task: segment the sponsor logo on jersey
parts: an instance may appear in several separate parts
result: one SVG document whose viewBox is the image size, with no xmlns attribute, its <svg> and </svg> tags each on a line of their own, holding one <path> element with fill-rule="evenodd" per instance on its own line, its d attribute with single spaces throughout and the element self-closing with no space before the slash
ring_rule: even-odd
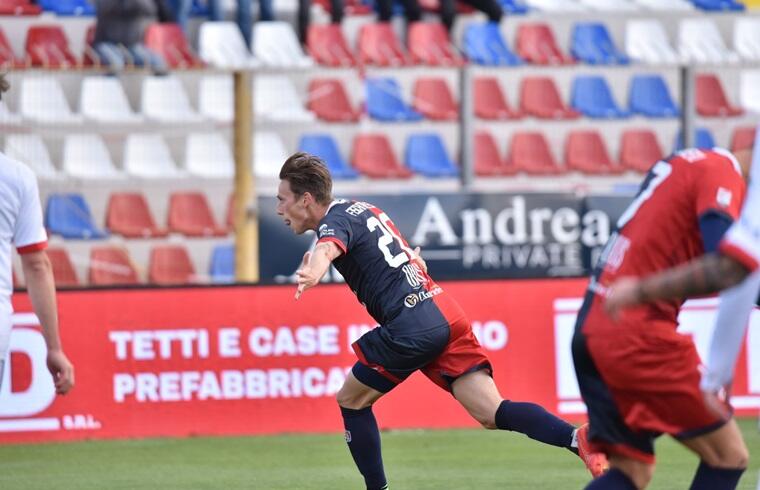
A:
<svg viewBox="0 0 760 490">
<path fill-rule="evenodd" d="M 318 232 L 319 239 L 320 238 L 331 236 L 335 236 L 335 230 L 331 228 L 329 228 L 327 224 L 323 224 L 319 227 Z"/>
<path fill-rule="evenodd" d="M 439 294 L 444 291 L 440 287 L 436 287 L 429 291 L 420 291 L 415 293 L 411 293 L 404 298 L 404 305 L 408 308 L 413 308 L 418 304 Z"/>
<path fill-rule="evenodd" d="M 725 208 L 729 207 L 732 201 L 732 192 L 724 187 L 719 187 L 717 191 L 716 200 L 717 204 Z"/>
<path fill-rule="evenodd" d="M 402 267 L 402 270 L 405 275 L 407 281 L 413 288 L 417 289 L 426 284 L 428 281 L 420 267 L 416 264 L 412 263 L 408 263 Z"/>
</svg>

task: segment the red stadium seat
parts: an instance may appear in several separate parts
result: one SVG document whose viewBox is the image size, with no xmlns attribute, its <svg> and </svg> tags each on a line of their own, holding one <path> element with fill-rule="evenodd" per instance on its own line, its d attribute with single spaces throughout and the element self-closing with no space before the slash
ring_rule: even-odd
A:
<svg viewBox="0 0 760 490">
<path fill-rule="evenodd" d="M 42 12 L 42 8 L 40 6 L 32 4 L 29 0 L 0 0 L 0 16 L 11 15 L 38 15 Z"/>
<path fill-rule="evenodd" d="M 391 66 L 402 66 L 408 64 L 408 60 L 403 47 L 395 33 L 391 24 L 387 22 L 365 24 L 360 30 L 358 46 L 359 60 L 362 64 L 368 64 L 386 67 Z"/>
<path fill-rule="evenodd" d="M 696 81 L 696 109 L 698 114 L 702 116 L 715 117 L 735 116 L 743 114 L 743 110 L 730 104 L 718 77 L 712 74 L 702 74 L 697 76 Z"/>
<path fill-rule="evenodd" d="M 364 15 L 371 14 L 373 11 L 371 6 L 362 3 L 361 0 L 348 0 L 344 2 L 343 10 L 345 14 L 350 16 L 357 15 Z M 314 0 L 314 4 L 319 5 L 328 13 L 332 12 L 331 0 Z"/>
<path fill-rule="evenodd" d="M 86 32 L 85 36 L 84 51 L 82 60 L 84 66 L 100 66 L 100 59 L 97 53 L 94 49 L 95 27 L 95 23 L 94 25 L 89 26 Z"/>
<path fill-rule="evenodd" d="M 620 162 L 623 167 L 641 173 L 646 173 L 654 163 L 663 158 L 663 152 L 661 147 L 654 132 L 650 130 L 627 130 L 622 135 L 620 155 Z"/>
<path fill-rule="evenodd" d="M 613 164 L 610 158 L 609 153 L 599 132 L 592 130 L 576 130 L 569 133 L 566 139 L 565 146 L 565 167 L 569 170 L 576 170 L 585 174 L 596 175 L 619 174 L 623 169 Z"/>
<path fill-rule="evenodd" d="M 225 230 L 217 226 L 207 200 L 204 194 L 200 192 L 177 192 L 170 195 L 169 212 L 168 223 L 169 231 L 183 234 L 187 236 L 197 237 L 210 236 L 224 236 L 227 234 Z"/>
<path fill-rule="evenodd" d="M 178 24 L 170 23 L 154 23 L 147 28 L 145 35 L 145 43 L 148 48 L 161 55 L 170 68 L 191 68 L 202 67 L 203 63 L 193 52 L 182 30 Z"/>
<path fill-rule="evenodd" d="M 51 247 L 46 251 L 51 263 L 53 271 L 55 285 L 58 287 L 77 286 L 79 285 L 79 281 L 67 251 L 63 248 Z"/>
<path fill-rule="evenodd" d="M 574 119 L 580 117 L 580 113 L 566 106 L 561 99 L 559 92 L 553 80 L 547 77 L 526 77 L 521 81 L 520 98 L 520 106 L 523 113 L 540 118 L 549 119 Z"/>
<path fill-rule="evenodd" d="M 185 247 L 180 245 L 164 245 L 152 247 L 150 255 L 149 272 L 149 282 L 162 285 L 173 284 L 187 284 L 193 281 L 195 274 L 195 270 Z"/>
<path fill-rule="evenodd" d="M 523 171 L 531 175 L 554 175 L 563 173 L 563 169 L 558 166 L 551 152 L 547 141 L 542 133 L 529 131 L 531 132 L 518 132 L 513 134 L 508 155 L 508 159 L 518 170 Z"/>
<path fill-rule="evenodd" d="M 500 158 L 498 147 L 491 133 L 487 131 L 477 131 L 474 137 L 474 171 L 477 176 L 494 176 L 513 175 L 518 170 Z"/>
<path fill-rule="evenodd" d="M 414 96 L 413 105 L 415 109 L 429 119 L 436 120 L 457 120 L 459 112 L 457 104 L 445 79 L 441 78 L 420 78 L 415 81 L 413 92 Z"/>
<path fill-rule="evenodd" d="M 122 248 L 111 246 L 92 247 L 90 254 L 89 274 L 89 283 L 92 285 L 98 285 L 102 286 L 111 285 L 130 285 L 139 283 L 137 272 L 126 250 Z"/>
<path fill-rule="evenodd" d="M 106 217 L 106 226 L 111 231 L 129 238 L 153 238 L 166 236 L 167 232 L 157 227 L 149 209 L 147 202 L 142 194 L 136 193 L 113 193 L 110 197 L 107 208 Z"/>
<path fill-rule="evenodd" d="M 474 107 L 475 115 L 481 119 L 496 120 L 503 120 L 520 118 L 521 114 L 511 109 L 502 91 L 498 81 L 495 77 L 481 77 L 475 79 L 473 84 L 474 100 Z"/>
<path fill-rule="evenodd" d="M 431 12 L 436 13 L 440 12 L 440 0 L 420 0 L 420 6 L 423 10 Z M 457 1 L 455 4 L 456 13 L 469 14 L 477 11 L 475 8 L 467 4 Z"/>
<path fill-rule="evenodd" d="M 334 67 L 351 67 L 355 66 L 356 62 L 353 54 L 349 48 L 339 24 L 311 24 L 308 29 L 307 36 L 307 49 L 308 53 L 318 64 Z"/>
<path fill-rule="evenodd" d="M 412 172 L 407 168 L 400 165 L 394 153 L 388 138 L 385 134 L 363 134 L 355 137 L 353 144 L 353 167 L 368 177 L 377 178 L 408 178 L 412 176 Z"/>
<path fill-rule="evenodd" d="M 754 126 L 749 126 L 747 127 L 738 127 L 734 129 L 731 141 L 731 150 L 736 151 L 753 148 L 757 128 Z"/>
<path fill-rule="evenodd" d="M 462 66 L 464 62 L 463 58 L 456 52 L 442 23 L 413 22 L 408 29 L 408 38 L 407 43 L 413 62 L 423 64 L 438 66 Z"/>
<path fill-rule="evenodd" d="M 70 50 L 68 41 L 65 34 L 59 25 L 36 25 L 29 28 L 27 34 L 25 50 L 28 58 L 33 66 L 40 66 L 48 68 L 62 68 L 73 67 L 77 65 L 77 59 Z"/>
<path fill-rule="evenodd" d="M 24 66 L 25 62 L 21 59 L 17 58 L 14 53 L 10 43 L 1 28 L 0 30 L 0 68 L 6 69 L 11 68 L 19 68 Z"/>
<path fill-rule="evenodd" d="M 351 106 L 348 96 L 342 82 L 338 79 L 313 79 L 309 85 L 308 109 L 313 112 L 319 118 L 326 121 L 337 122 L 343 122 L 347 121 L 354 122 L 359 120 L 361 114 L 361 110 L 354 110 Z"/>
<path fill-rule="evenodd" d="M 563 54 L 557 44 L 553 33 L 548 25 L 543 23 L 527 23 L 519 25 L 517 36 L 517 49 L 518 55 L 529 63 L 542 64 L 569 64 L 575 62 L 572 58 Z"/>
</svg>

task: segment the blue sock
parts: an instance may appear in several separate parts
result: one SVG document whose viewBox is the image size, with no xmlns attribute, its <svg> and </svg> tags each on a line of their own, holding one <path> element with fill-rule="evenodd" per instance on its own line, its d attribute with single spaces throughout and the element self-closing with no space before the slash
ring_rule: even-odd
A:
<svg viewBox="0 0 760 490">
<path fill-rule="evenodd" d="M 589 485 L 585 487 L 585 490 L 637 490 L 635 485 L 625 473 L 616 468 L 612 468 L 603 475 L 593 480 Z"/>
<path fill-rule="evenodd" d="M 380 433 L 371 406 L 363 409 L 357 410 L 340 407 L 344 422 L 346 440 L 351 453 L 357 467 L 364 478 L 367 490 L 382 490 L 387 484 L 382 463 Z"/>
<path fill-rule="evenodd" d="M 569 448 L 572 441 L 574 427 L 563 420 L 553 415 L 537 404 L 525 402 L 512 402 L 504 399 L 497 410 L 495 417 L 495 422 L 498 429 L 520 432 L 535 440 L 555 446 Z"/>
<path fill-rule="evenodd" d="M 736 488 L 745 469 L 729 469 L 712 467 L 702 461 L 699 466 L 689 490 L 732 490 Z"/>
</svg>

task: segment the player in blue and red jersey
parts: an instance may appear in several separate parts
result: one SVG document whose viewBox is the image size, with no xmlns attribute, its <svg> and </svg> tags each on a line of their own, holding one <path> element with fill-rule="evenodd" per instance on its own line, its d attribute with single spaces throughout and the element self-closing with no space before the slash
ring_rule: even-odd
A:
<svg viewBox="0 0 760 490">
<path fill-rule="evenodd" d="M 336 396 L 343 418 L 349 448 L 368 490 L 387 489 L 381 454 L 379 430 L 372 409 L 374 403 L 418 369 L 439 386 L 450 392 L 475 419 L 488 429 L 504 429 L 523 433 L 536 440 L 555 446 L 568 448 L 580 456 L 595 476 L 603 471 L 606 461 L 602 455 L 585 453 L 586 426 L 577 429 L 533 403 L 504 401 L 495 385 L 489 360 L 473 334 L 469 321 L 460 306 L 428 275 L 426 266 L 416 250 L 411 249 L 389 217 L 380 209 L 368 203 L 332 200 L 332 180 L 324 163 L 318 157 L 297 152 L 285 162 L 280 172 L 277 212 L 297 235 L 312 229 L 318 233 L 318 241 L 312 253 L 306 253 L 297 275 L 296 300 L 308 289 L 317 285 L 332 263 L 342 275 L 350 288 L 380 326 L 368 332 L 352 345 L 359 359 Z"/>
<path fill-rule="evenodd" d="M 715 147 L 711 150 L 687 149 L 655 164 L 644 181 L 637 196 L 621 217 L 594 272 L 577 322 L 573 345 L 573 355 L 581 393 L 588 407 L 592 448 L 606 452 L 610 461 L 610 472 L 588 485 L 588 489 L 643 489 L 649 484 L 654 468 L 654 439 L 663 433 L 671 435 L 700 456 L 701 464 L 690 488 L 694 490 L 734 489 L 748 461 L 748 453 L 735 422 L 726 414 L 718 413 L 706 400 L 700 388 L 700 359 L 691 339 L 677 333 L 677 316 L 683 301 L 679 296 L 639 305 L 622 311 L 606 305 L 603 300 L 620 278 L 642 277 L 678 266 L 717 249 L 722 237 L 739 215 L 745 191 L 744 178 L 751 162 L 751 151 L 747 150 L 733 154 Z"/>
</svg>

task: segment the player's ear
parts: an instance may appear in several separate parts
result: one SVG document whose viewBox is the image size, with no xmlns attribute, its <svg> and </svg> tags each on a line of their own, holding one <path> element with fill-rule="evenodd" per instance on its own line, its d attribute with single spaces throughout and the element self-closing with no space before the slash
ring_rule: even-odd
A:
<svg viewBox="0 0 760 490">
<path fill-rule="evenodd" d="M 302 201 L 305 206 L 306 206 L 313 203 L 314 201 L 313 195 L 309 192 L 307 191 L 303 193 L 302 197 Z"/>
</svg>

